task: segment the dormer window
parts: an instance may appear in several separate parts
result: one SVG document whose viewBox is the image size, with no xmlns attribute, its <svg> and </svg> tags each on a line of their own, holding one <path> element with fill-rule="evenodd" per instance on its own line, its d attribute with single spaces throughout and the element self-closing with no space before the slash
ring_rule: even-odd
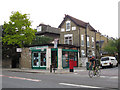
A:
<svg viewBox="0 0 120 90">
<path fill-rule="evenodd" d="M 42 30 L 42 26 L 38 26 L 40 27 L 37 27 L 37 32 L 43 31 Z"/>
<path fill-rule="evenodd" d="M 66 21 L 66 31 L 70 31 L 70 25 L 71 27 L 70 22 L 70 21 Z"/>
</svg>

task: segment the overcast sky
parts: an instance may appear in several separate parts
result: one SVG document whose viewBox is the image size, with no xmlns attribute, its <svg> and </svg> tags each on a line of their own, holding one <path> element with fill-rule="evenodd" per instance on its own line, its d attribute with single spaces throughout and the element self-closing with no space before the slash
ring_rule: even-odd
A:
<svg viewBox="0 0 120 90">
<path fill-rule="evenodd" d="M 18 11 L 22 13 L 23 14 L 30 14 L 30 19 L 32 22 L 32 28 L 34 28 L 34 29 L 41 23 L 48 24 L 52 26 L 53 27 L 58 27 L 62 21 L 64 17 L 64 14 L 67 14 L 85 22 L 89 22 L 95 29 L 100 31 L 103 35 L 107 35 L 110 37 L 114 37 L 114 38 L 118 37 L 118 1 L 120 0 L 1 0 L 0 3 L 0 25 L 3 25 L 5 20 L 7 23 L 9 20 L 9 16 L 10 16 L 12 11 Z"/>
</svg>

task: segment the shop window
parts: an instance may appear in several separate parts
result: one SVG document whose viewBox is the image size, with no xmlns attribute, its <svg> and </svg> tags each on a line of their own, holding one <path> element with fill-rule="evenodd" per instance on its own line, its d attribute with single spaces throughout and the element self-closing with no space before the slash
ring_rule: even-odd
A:
<svg viewBox="0 0 120 90">
<path fill-rule="evenodd" d="M 41 52 L 41 66 L 46 66 L 46 53 L 45 52 Z"/>
<path fill-rule="evenodd" d="M 39 66 L 39 58 L 38 53 L 34 53 L 34 57 L 33 66 Z"/>
<path fill-rule="evenodd" d="M 64 51 L 62 53 L 63 67 L 69 67 L 69 63 L 68 52 Z"/>
<path fill-rule="evenodd" d="M 69 52 L 69 59 L 73 59 L 74 61 L 74 52 Z"/>
</svg>

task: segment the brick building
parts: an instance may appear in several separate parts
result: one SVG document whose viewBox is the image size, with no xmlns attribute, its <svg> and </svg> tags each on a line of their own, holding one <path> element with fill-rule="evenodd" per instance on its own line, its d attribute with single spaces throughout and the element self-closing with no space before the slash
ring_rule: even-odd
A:
<svg viewBox="0 0 120 90">
<path fill-rule="evenodd" d="M 63 20 L 59 26 L 60 27 L 57 27 L 61 29 L 60 38 L 60 43 L 63 44 L 69 44 L 74 45 L 79 47 L 79 56 L 82 58 L 84 58 L 83 62 L 85 66 L 85 62 L 87 62 L 87 60 L 85 60 L 85 56 L 86 57 L 90 55 L 91 55 L 95 56 L 96 54 L 96 32 L 97 32 L 90 24 L 75 18 L 69 15 L 65 15 L 64 19 Z"/>
</svg>

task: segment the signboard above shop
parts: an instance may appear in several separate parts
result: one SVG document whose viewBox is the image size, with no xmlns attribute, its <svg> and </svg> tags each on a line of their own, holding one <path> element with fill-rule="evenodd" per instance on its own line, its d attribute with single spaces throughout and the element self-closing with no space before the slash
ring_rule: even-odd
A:
<svg viewBox="0 0 120 90">
<path fill-rule="evenodd" d="M 31 47 L 28 49 L 33 50 L 37 50 L 42 49 L 43 50 L 48 48 L 48 46 L 42 46 L 40 47 Z"/>
</svg>

